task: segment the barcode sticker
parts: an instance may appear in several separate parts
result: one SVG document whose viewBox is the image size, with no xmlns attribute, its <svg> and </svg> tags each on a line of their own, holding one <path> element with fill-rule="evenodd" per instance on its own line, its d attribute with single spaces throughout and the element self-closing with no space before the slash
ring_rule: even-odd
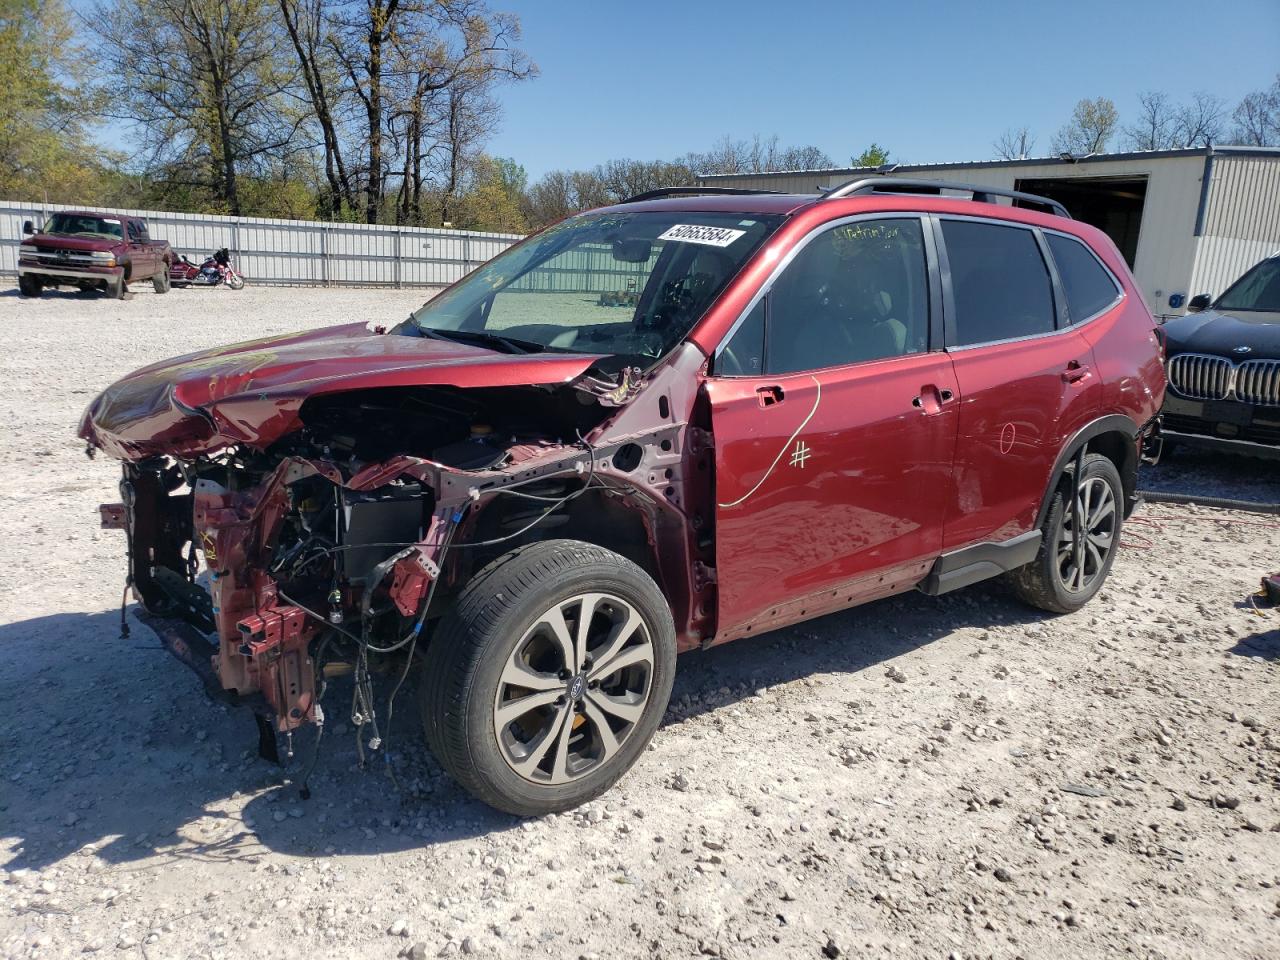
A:
<svg viewBox="0 0 1280 960">
<path fill-rule="evenodd" d="M 694 243 L 722 247 L 726 247 L 745 234 L 745 230 L 698 225 L 677 224 L 658 236 L 658 240 Z"/>
</svg>

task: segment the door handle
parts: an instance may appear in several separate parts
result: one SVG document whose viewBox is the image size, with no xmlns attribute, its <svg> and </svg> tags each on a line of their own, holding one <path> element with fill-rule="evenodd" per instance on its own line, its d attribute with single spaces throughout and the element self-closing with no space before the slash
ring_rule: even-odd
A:
<svg viewBox="0 0 1280 960">
<path fill-rule="evenodd" d="M 954 395 L 950 389 L 939 389 L 932 383 L 921 388 L 920 394 L 913 398 L 911 402 L 914 407 L 928 414 L 939 413 L 943 405 L 953 399 Z"/>
<path fill-rule="evenodd" d="M 1087 365 L 1082 364 L 1078 361 L 1074 360 L 1068 364 L 1066 369 L 1061 376 L 1063 381 L 1070 384 L 1079 382 L 1085 379 L 1091 375 L 1091 368 Z"/>
<path fill-rule="evenodd" d="M 756 391 L 760 407 L 768 407 L 782 402 L 784 398 L 784 393 L 781 387 L 776 385 L 758 387 Z"/>
</svg>

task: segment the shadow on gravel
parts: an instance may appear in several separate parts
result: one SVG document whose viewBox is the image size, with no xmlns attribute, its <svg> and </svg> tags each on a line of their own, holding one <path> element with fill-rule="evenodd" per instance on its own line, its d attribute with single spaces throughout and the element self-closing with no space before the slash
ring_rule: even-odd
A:
<svg viewBox="0 0 1280 960">
<path fill-rule="evenodd" d="M 152 632 L 131 618 L 132 637 L 120 640 L 118 612 L 62 614 L 0 626 L 0 653 L 24 669 L 0 673 L 0 727 L 5 761 L 0 785 L 0 839 L 14 854 L 5 869 L 43 868 L 92 843 L 107 862 L 123 864 L 158 856 L 169 860 L 249 860 L 268 850 L 301 857 L 377 855 L 516 829 L 520 822 L 469 798 L 441 771 L 422 743 L 412 682 L 400 692 L 389 743 L 404 793 L 389 780 L 382 751 L 363 773 L 356 766 L 354 731 L 349 723 L 350 683 L 332 683 L 325 702 L 329 723 L 307 801 L 300 798 L 298 784 L 312 755 L 313 731 L 294 736 L 294 760 L 280 768 L 258 759 L 252 714 L 207 701 L 195 677 L 160 648 Z M 732 705 L 758 689 L 821 673 L 863 671 L 966 627 L 1035 622 L 1045 617 L 1015 602 L 996 587 L 980 587 L 937 599 L 912 593 L 681 658 L 667 724 Z"/>
<path fill-rule="evenodd" d="M 1270 660 L 1280 660 L 1280 629 L 1274 629 L 1242 637 L 1228 652 L 1240 656 Z"/>
<path fill-rule="evenodd" d="M 1181 447 L 1163 457 L 1157 466 L 1144 465 L 1141 469 L 1138 485 L 1140 489 L 1154 492 L 1233 499 L 1272 504 L 1280 503 L 1280 462 L 1209 450 Z M 1160 505 L 1162 514 L 1166 507 Z"/>
<path fill-rule="evenodd" d="M 41 291 L 40 295 L 37 299 L 71 300 L 76 301 L 94 299 L 110 299 L 107 294 L 100 291 L 83 291 L 76 289 L 49 288 Z M 25 299 L 33 299 L 23 297 L 17 287 L 5 289 L 0 289 L 0 298 Z"/>
<path fill-rule="evenodd" d="M 858 673 L 947 636 L 959 628 L 1034 623 L 1052 619 L 1050 615 L 1023 605 L 998 586 L 989 583 L 935 598 L 912 592 L 809 621 L 778 631 L 682 656 L 665 724 L 725 707 L 754 694 L 757 688 L 785 683 L 822 673 Z"/>
</svg>

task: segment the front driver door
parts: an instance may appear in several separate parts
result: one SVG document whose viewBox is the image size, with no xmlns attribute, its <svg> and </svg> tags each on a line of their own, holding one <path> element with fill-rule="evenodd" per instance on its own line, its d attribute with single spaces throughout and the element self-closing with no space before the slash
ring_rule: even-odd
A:
<svg viewBox="0 0 1280 960">
<path fill-rule="evenodd" d="M 950 357 L 940 349 L 939 288 L 932 262 L 932 238 L 917 217 L 859 218 L 816 230 L 771 280 L 717 355 L 705 388 L 710 402 L 716 457 L 716 560 L 718 588 L 718 643 L 914 587 L 940 553 L 960 400 Z"/>
</svg>

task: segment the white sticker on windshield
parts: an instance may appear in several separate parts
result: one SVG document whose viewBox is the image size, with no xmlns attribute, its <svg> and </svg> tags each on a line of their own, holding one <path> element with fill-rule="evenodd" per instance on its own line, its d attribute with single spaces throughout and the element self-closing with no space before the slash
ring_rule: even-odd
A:
<svg viewBox="0 0 1280 960">
<path fill-rule="evenodd" d="M 122 222 L 119 219 L 103 218 L 104 222 L 110 224 L 118 225 Z"/>
<path fill-rule="evenodd" d="M 745 230 L 698 225 L 677 224 L 658 236 L 657 240 L 687 242 L 722 247 L 726 247 L 745 234 Z"/>
</svg>

